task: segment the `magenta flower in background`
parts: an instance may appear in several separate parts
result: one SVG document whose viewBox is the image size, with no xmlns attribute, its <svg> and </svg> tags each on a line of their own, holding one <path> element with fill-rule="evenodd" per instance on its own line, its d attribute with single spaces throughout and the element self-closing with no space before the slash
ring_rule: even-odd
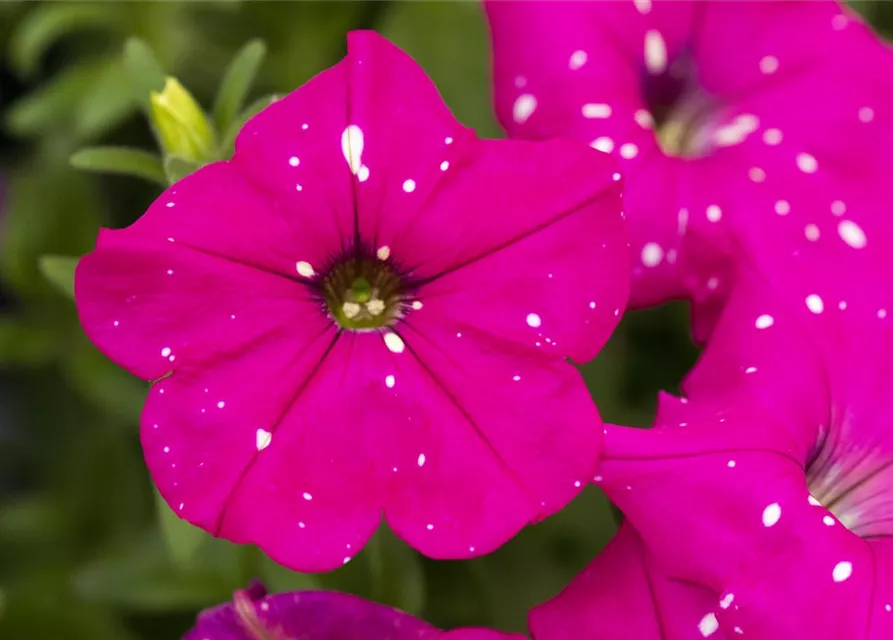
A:
<svg viewBox="0 0 893 640">
<path fill-rule="evenodd" d="M 629 221 L 633 268 L 632 306 L 645 306 L 677 297 L 695 301 L 695 329 L 699 340 L 706 337 L 732 284 L 740 229 L 808 207 L 816 217 L 845 210 L 845 203 L 861 194 L 887 192 L 893 131 L 886 116 L 893 110 L 893 81 L 875 70 L 892 66 L 893 54 L 855 15 L 835 1 L 676 2 L 640 0 L 625 2 L 486 2 L 494 42 L 496 109 L 511 138 L 540 139 L 561 136 L 583 141 L 618 158 L 625 178 L 624 207 Z M 835 230 L 817 227 L 815 219 L 798 233 L 811 240 Z"/>
<path fill-rule="evenodd" d="M 889 199 L 858 193 L 829 211 L 802 205 L 781 217 L 756 219 L 738 235 L 747 264 L 704 354 L 684 385 L 685 399 L 662 394 L 654 431 L 608 427 L 606 462 L 596 479 L 629 517 L 614 540 L 562 594 L 531 612 L 530 627 L 537 640 L 569 640 L 575 628 L 592 629 L 592 637 L 616 637 L 637 611 L 635 638 L 682 638 L 792 637 L 882 639 L 893 633 L 893 407 L 893 331 L 890 247 L 893 233 Z M 821 230 L 817 238 L 802 233 L 811 225 Z"/>
<path fill-rule="evenodd" d="M 278 562 L 298 570 L 328 570 L 349 561 L 378 527 L 382 513 L 398 535 L 429 557 L 460 558 L 484 554 L 500 546 L 526 524 L 554 513 L 574 497 L 595 471 L 603 437 L 600 419 L 573 361 L 593 359 L 615 326 L 628 294 L 628 258 L 615 165 L 610 158 L 576 142 L 483 141 L 455 121 L 424 72 L 405 54 L 373 32 L 350 33 L 347 58 L 255 117 L 241 130 L 232 160 L 207 166 L 168 189 L 135 224 L 123 230 L 102 230 L 95 250 L 79 262 L 75 285 L 78 310 L 88 336 L 111 359 L 153 384 L 142 417 L 142 442 L 153 480 L 177 514 L 207 531 L 240 543 L 256 543 Z"/>
<path fill-rule="evenodd" d="M 442 640 L 518 640 L 521 636 L 505 634 L 485 629 L 464 629 L 447 632 L 440 631 L 404 612 L 351 595 L 335 592 L 312 591 L 283 593 L 268 595 L 261 584 L 254 584 L 246 590 L 235 593 L 234 602 L 201 612 L 194 628 L 185 635 L 183 640 Z"/>
<path fill-rule="evenodd" d="M 700 363 L 686 381 L 687 400 L 663 400 L 655 429 L 647 431 L 608 427 L 602 485 L 644 540 L 644 547 L 668 576 L 706 587 L 717 595 L 712 607 L 702 612 L 708 628 L 734 636 L 883 639 L 893 637 L 893 408 L 890 392 L 893 388 L 893 290 L 889 288 L 891 223 L 881 221 L 861 249 L 851 248 L 837 238 L 791 243 L 787 267 L 780 261 L 773 265 L 773 287 L 762 274 L 737 285 Z M 790 241 L 762 236 L 766 243 Z"/>
</svg>

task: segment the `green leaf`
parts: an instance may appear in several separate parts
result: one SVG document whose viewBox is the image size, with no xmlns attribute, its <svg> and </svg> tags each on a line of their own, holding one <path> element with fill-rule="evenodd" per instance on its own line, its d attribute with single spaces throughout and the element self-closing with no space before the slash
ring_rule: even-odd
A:
<svg viewBox="0 0 893 640">
<path fill-rule="evenodd" d="M 112 550 L 102 557 L 79 570 L 73 577 L 73 585 L 77 595 L 87 601 L 137 610 L 162 612 L 174 610 L 191 611 L 228 600 L 233 590 L 245 585 L 227 583 L 213 568 L 182 571 L 167 560 L 164 549 L 151 539 L 135 543 L 131 538 L 123 548 Z"/>
<path fill-rule="evenodd" d="M 89 171 L 130 175 L 142 178 L 166 187 L 168 183 L 161 159 L 158 155 L 144 150 L 124 147 L 93 147 L 80 150 L 70 157 L 70 163 L 76 168 Z"/>
<path fill-rule="evenodd" d="M 176 156 L 170 156 L 164 162 L 164 173 L 169 184 L 173 184 L 183 178 L 199 169 L 199 165 L 195 163 Z"/>
<path fill-rule="evenodd" d="M 165 84 L 166 76 L 164 69 L 151 49 L 143 40 L 132 38 L 125 43 L 124 52 L 124 65 L 128 74 L 134 100 L 142 107 L 148 111 L 150 104 L 150 95 L 153 91 L 158 92 L 163 90 Z"/>
<path fill-rule="evenodd" d="M 226 131 L 238 114 L 249 92 L 255 77 L 266 53 L 266 46 L 261 40 L 253 40 L 242 47 L 237 53 L 230 64 L 219 87 L 215 100 L 213 110 L 213 117 L 219 131 Z"/>
<path fill-rule="evenodd" d="M 138 424 L 140 411 L 148 393 L 148 385 L 111 362 L 94 347 L 78 328 L 78 335 L 67 339 L 66 357 L 61 364 L 61 370 L 65 375 L 70 387 L 78 392 L 83 399 L 91 402 L 98 408 L 120 421 L 129 428 L 134 428 Z"/>
<path fill-rule="evenodd" d="M 25 95 L 10 106 L 4 115 L 5 123 L 13 133 L 23 137 L 60 132 L 69 133 L 72 115 L 76 110 L 89 89 L 102 74 L 107 64 L 91 62 L 72 65 L 42 84 L 34 91 Z"/>
<path fill-rule="evenodd" d="M 54 356 L 54 337 L 46 328 L 18 315 L 4 314 L 0 319 L 0 361 L 3 365 L 24 366 L 36 366 L 49 361 Z"/>
<path fill-rule="evenodd" d="M 258 571 L 259 577 L 270 593 L 306 590 L 318 590 L 322 588 L 320 581 L 313 574 L 305 574 L 292 571 L 278 564 L 263 554 Z"/>
<path fill-rule="evenodd" d="M 383 525 L 370 542 L 369 557 L 373 599 L 399 608 L 409 613 L 420 615 L 425 605 L 425 576 L 418 553 L 398 538 L 387 525 Z"/>
<path fill-rule="evenodd" d="M 64 293 L 73 300 L 74 298 L 74 274 L 79 258 L 60 256 L 42 256 L 39 261 L 39 267 L 44 276 L 60 291 Z"/>
<path fill-rule="evenodd" d="M 208 538 L 208 534 L 178 517 L 160 495 L 156 491 L 156 509 L 162 534 L 165 540 L 169 554 L 175 565 L 184 568 L 190 565 L 192 559 L 203 542 Z"/>
<path fill-rule="evenodd" d="M 37 70 L 41 59 L 49 48 L 62 37 L 74 31 L 93 28 L 100 28 L 115 23 L 119 17 L 117 9 L 114 5 L 73 3 L 52 3 L 39 5 L 26 14 L 19 23 L 10 41 L 9 57 L 12 68 L 26 76 L 32 76 Z"/>
<path fill-rule="evenodd" d="M 281 98 L 282 94 L 271 94 L 258 99 L 251 103 L 229 126 L 225 131 L 221 143 L 219 157 L 230 157 L 233 152 L 235 139 L 239 132 L 246 122 L 258 113 L 272 104 Z"/>
<path fill-rule="evenodd" d="M 131 94 L 125 89 L 128 85 L 129 75 L 122 60 L 114 58 L 109 60 L 88 88 L 72 115 L 74 119 L 73 128 L 79 139 L 86 140 L 97 138 L 118 125 L 135 111 L 136 105 Z"/>
</svg>

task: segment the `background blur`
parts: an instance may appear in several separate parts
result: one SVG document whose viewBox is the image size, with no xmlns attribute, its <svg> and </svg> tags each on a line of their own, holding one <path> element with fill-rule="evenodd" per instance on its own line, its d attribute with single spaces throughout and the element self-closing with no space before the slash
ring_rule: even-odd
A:
<svg viewBox="0 0 893 640">
<path fill-rule="evenodd" d="M 614 513 L 596 489 L 590 488 L 562 513 L 527 530 L 494 555 L 465 563 L 424 560 L 384 530 L 347 566 L 327 575 L 303 576 L 277 567 L 256 549 L 214 540 L 178 520 L 156 498 L 143 463 L 138 440 L 138 420 L 146 385 L 113 366 L 90 345 L 78 326 L 72 300 L 46 280 L 37 263 L 46 254 L 79 256 L 91 249 L 99 226 L 125 226 L 140 216 L 161 188 L 132 177 L 88 173 L 71 167 L 69 157 L 84 146 L 111 144 L 156 149 L 123 62 L 124 42 L 135 36 L 148 43 L 168 73 L 176 76 L 207 108 L 229 61 L 245 42 L 260 37 L 269 48 L 249 100 L 292 90 L 344 55 L 346 30 L 374 28 L 404 48 L 425 67 L 460 120 L 488 137 L 502 136 L 490 109 L 488 40 L 480 6 L 463 2 L 246 2 L 158 3 L 0 2 L 0 597 L 0 637 L 21 640 L 174 640 L 190 626 L 197 610 L 226 600 L 253 577 L 262 578 L 271 590 L 321 588 L 346 590 L 403 608 L 442 626 L 474 624 L 524 631 L 526 610 L 554 594 L 604 545 L 615 529 Z M 627 315 L 605 352 L 583 371 L 606 421 L 647 426 L 657 389 L 674 389 L 698 353 L 688 337 L 685 308 L 674 306 Z M 882 30 L 893 27 L 893 3 L 859 3 L 856 7 Z"/>
</svg>

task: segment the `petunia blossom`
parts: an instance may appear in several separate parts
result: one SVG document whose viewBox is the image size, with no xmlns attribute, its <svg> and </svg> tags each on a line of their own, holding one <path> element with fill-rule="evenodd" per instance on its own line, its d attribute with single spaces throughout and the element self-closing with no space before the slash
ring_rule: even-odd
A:
<svg viewBox="0 0 893 640">
<path fill-rule="evenodd" d="M 745 279 L 734 291 L 704 355 L 685 383 L 686 399 L 663 398 L 655 429 L 645 431 L 608 427 L 602 486 L 627 515 L 650 555 L 668 576 L 708 588 L 717 595 L 712 607 L 702 612 L 718 622 L 710 627 L 720 637 L 785 637 L 878 639 L 893 637 L 893 447 L 891 391 L 893 387 L 893 290 L 889 288 L 891 222 L 875 219 L 865 247 L 855 250 L 837 238 L 795 243 L 783 236 L 762 239 L 768 244 L 789 242 L 788 262 L 770 260 L 780 251 L 753 250 L 755 261 L 774 270 Z"/>
<path fill-rule="evenodd" d="M 256 543 L 281 564 L 300 570 L 328 570 L 350 560 L 378 527 L 382 513 L 397 534 L 421 552 L 437 558 L 464 558 L 493 551 L 529 522 L 551 515 L 572 499 L 595 471 L 603 437 L 600 419 L 574 362 L 593 359 L 615 326 L 628 296 L 628 248 L 621 211 L 619 177 L 612 159 L 572 140 L 543 143 L 481 140 L 454 119 L 427 76 L 407 55 L 373 32 L 350 33 L 347 58 L 257 115 L 241 129 L 232 160 L 209 165 L 169 188 L 132 227 L 101 231 L 96 247 L 77 267 L 75 290 L 81 321 L 89 337 L 111 359 L 153 384 L 141 418 L 142 445 L 153 480 L 177 514 L 211 533 L 241 543 Z"/>
<path fill-rule="evenodd" d="M 507 2 L 495 0 L 485 3 L 493 40 L 496 111 L 509 136 L 526 139 L 566 137 L 583 141 L 618 158 L 625 181 L 624 206 L 629 221 L 632 267 L 631 306 L 645 306 L 678 297 L 695 301 L 695 330 L 699 339 L 706 338 L 734 281 L 741 231 L 755 222 L 781 219 L 793 211 L 811 209 L 816 217 L 834 211 L 843 216 L 850 199 L 866 193 L 886 194 L 891 166 L 889 155 L 893 134 L 888 114 L 893 113 L 893 81 L 875 71 L 893 66 L 893 53 L 858 17 L 839 3 L 831 0 L 722 2 L 644 0 L 608 2 Z M 810 241 L 837 231 L 814 220 L 797 232 Z"/>
<path fill-rule="evenodd" d="M 505 634 L 485 629 L 462 629 L 449 632 L 440 631 L 404 612 L 348 594 L 322 591 L 291 592 L 268 595 L 262 585 L 255 583 L 247 589 L 236 593 L 233 602 L 201 612 L 194 627 L 184 636 L 183 640 L 336 640 L 521 640 L 521 636 Z"/>
</svg>

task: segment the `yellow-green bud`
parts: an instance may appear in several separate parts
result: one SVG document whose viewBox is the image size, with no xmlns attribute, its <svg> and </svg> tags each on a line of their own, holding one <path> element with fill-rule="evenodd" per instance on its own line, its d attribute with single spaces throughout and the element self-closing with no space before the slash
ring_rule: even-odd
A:
<svg viewBox="0 0 893 640">
<path fill-rule="evenodd" d="M 180 83 L 176 78 L 168 77 L 162 92 L 151 92 L 150 97 L 151 106 L 150 119 L 165 155 L 176 156 L 198 163 L 212 162 L 215 142 L 215 131 L 209 119 L 193 97 Z"/>
</svg>

